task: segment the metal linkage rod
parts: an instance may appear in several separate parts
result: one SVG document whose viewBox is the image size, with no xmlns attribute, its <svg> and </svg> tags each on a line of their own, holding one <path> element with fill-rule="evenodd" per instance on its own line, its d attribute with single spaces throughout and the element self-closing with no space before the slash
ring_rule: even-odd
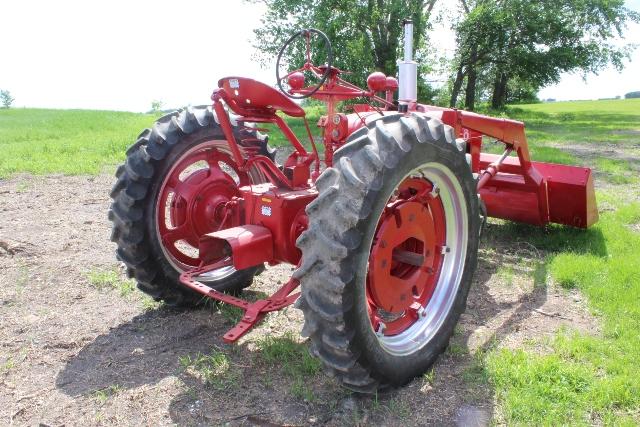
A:
<svg viewBox="0 0 640 427">
<path fill-rule="evenodd" d="M 477 185 L 477 192 L 492 178 L 497 174 L 499 170 L 501 165 L 513 150 L 513 147 L 510 147 L 505 150 L 501 156 L 497 161 L 492 163 L 486 168 Z"/>
</svg>

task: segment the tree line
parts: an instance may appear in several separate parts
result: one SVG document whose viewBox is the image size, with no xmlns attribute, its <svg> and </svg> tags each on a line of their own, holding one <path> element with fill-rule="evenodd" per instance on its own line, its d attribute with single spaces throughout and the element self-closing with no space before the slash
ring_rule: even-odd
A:
<svg viewBox="0 0 640 427">
<path fill-rule="evenodd" d="M 352 72 L 346 78 L 361 86 L 365 85 L 367 75 L 374 69 L 394 76 L 402 47 L 402 21 L 408 17 L 414 21 L 414 45 L 416 61 L 420 64 L 419 81 L 419 97 L 421 101 L 474 110 L 479 102 L 486 102 L 498 110 L 508 103 L 534 100 L 541 88 L 559 81 L 561 74 L 567 72 L 594 73 L 610 65 L 621 70 L 634 46 L 619 43 L 629 22 L 640 22 L 640 14 L 627 8 L 623 0 L 458 0 L 454 2 L 439 0 L 262 0 L 268 7 L 259 28 L 255 29 L 255 45 L 265 60 L 272 57 L 295 30 L 303 28 L 318 28 L 327 34 L 333 45 L 335 67 Z M 455 51 L 447 56 L 429 39 L 429 32 L 436 22 L 449 27 L 455 35 Z M 293 49 L 285 55 L 291 64 L 301 64 L 304 53 L 299 49 Z M 435 73 L 447 76 L 437 90 L 424 76 Z M 436 8 L 440 1 L 444 7 Z"/>
</svg>

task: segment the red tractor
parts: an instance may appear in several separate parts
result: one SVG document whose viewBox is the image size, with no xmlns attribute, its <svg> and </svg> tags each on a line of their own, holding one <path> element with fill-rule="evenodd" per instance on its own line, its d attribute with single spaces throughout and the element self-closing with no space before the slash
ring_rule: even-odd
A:
<svg viewBox="0 0 640 427">
<path fill-rule="evenodd" d="M 301 30 L 286 42 L 278 57 L 278 68 L 284 51 L 295 41 L 307 44 L 304 65 L 276 78 L 280 91 L 252 79 L 237 77 L 222 78 L 212 96 L 213 106 L 189 108 L 166 115 L 142 132 L 117 171 L 109 217 L 113 223 L 112 240 L 117 243 L 117 255 L 143 292 L 176 307 L 197 304 L 205 297 L 245 309 L 243 319 L 223 336 L 226 342 L 236 341 L 267 314 L 296 302 L 306 318 L 302 334 L 310 338 L 310 349 L 347 388 L 372 393 L 382 387 L 400 385 L 428 369 L 445 349 L 464 308 L 476 265 L 481 225 L 487 215 L 541 226 L 551 222 L 586 228 L 598 220 L 591 170 L 584 168 L 531 161 L 522 122 L 417 103 L 417 64 L 412 61 L 412 23 L 405 21 L 404 60 L 399 62 L 399 81 L 376 71 L 368 77 L 366 90 L 342 80 L 343 72 L 332 65 L 331 43 L 323 33 L 314 29 Z M 297 267 L 291 278 L 271 297 L 250 303 L 237 296 L 267 264 L 289 263 Z M 319 120 L 325 153 L 321 159 L 303 109 L 291 99 L 308 97 L 326 102 L 328 113 Z M 259 124 L 270 123 L 278 127 L 294 148 L 282 165 L 277 163 Z M 283 120 L 284 115 L 305 120 L 309 151 Z M 481 153 L 484 135 L 504 143 L 503 155 Z M 327 58 L 325 65 L 314 66 L 310 49 L 318 39 Z M 363 98 L 363 104 L 351 104 L 349 114 L 335 111 L 337 102 Z M 312 76 L 316 83 L 305 83 Z"/>
</svg>

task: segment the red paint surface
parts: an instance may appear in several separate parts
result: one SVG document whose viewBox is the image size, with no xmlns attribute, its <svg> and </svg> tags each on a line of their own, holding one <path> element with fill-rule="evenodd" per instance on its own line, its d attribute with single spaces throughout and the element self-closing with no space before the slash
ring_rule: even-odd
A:
<svg viewBox="0 0 640 427">
<path fill-rule="evenodd" d="M 311 164 L 321 162 L 314 147 L 310 154 L 278 113 L 304 118 L 305 112 L 300 106 L 270 86 L 248 78 L 229 77 L 219 80 L 219 87 L 212 95 L 215 110 L 231 152 L 227 159 L 243 178 L 250 170 L 258 173 L 268 181 L 264 184 L 232 186 L 219 175 L 193 175 L 190 184 L 176 190 L 186 202 L 200 196 L 203 204 L 190 210 L 176 207 L 170 217 L 177 224 L 187 223 L 194 233 L 177 236 L 199 243 L 202 255 L 199 259 L 184 259 L 185 265 L 196 267 L 181 274 L 181 283 L 202 294 L 246 309 L 245 316 L 224 338 L 233 342 L 259 321 L 266 312 L 279 309 L 295 301 L 299 294 L 290 294 L 299 284 L 292 279 L 270 298 L 252 303 L 214 291 L 193 279 L 201 272 L 228 264 L 243 268 L 266 262 L 298 264 L 301 255 L 295 244 L 296 239 L 307 226 L 305 207 L 318 195 L 313 183 L 318 175 L 310 173 Z M 531 161 L 523 123 L 514 120 L 489 117 L 469 112 L 412 103 L 407 114 L 420 113 L 439 119 L 453 128 L 457 137 L 464 139 L 472 171 L 484 177 L 479 192 L 490 216 L 539 225 L 553 222 L 579 227 L 589 227 L 598 217 L 590 169 Z M 382 321 L 375 311 L 381 309 L 404 314 L 386 324 L 385 335 L 401 333 L 415 321 L 418 309 L 426 304 L 431 296 L 440 270 L 442 258 L 438 249 L 444 243 L 444 216 L 440 201 L 424 196 L 431 185 L 427 181 L 408 180 L 401 188 L 412 188 L 425 197 L 402 196 L 388 207 L 380 221 L 370 260 L 372 266 L 367 295 L 373 329 Z M 344 145 L 351 134 L 381 115 L 396 114 L 392 96 L 398 82 L 379 73 L 370 75 L 368 89 L 359 88 L 341 79 L 339 69 L 332 67 L 325 83 L 312 97 L 327 102 L 327 116 L 319 121 L 325 152 L 325 166 L 332 167 L 334 151 Z M 224 104 L 246 122 L 269 123 L 276 124 L 295 150 L 281 168 L 266 156 L 241 151 Z M 517 155 L 499 163 L 496 156 L 481 153 L 483 136 L 497 139 Z M 336 106 L 339 101 L 364 97 L 367 103 L 354 105 L 352 114 L 337 114 Z M 312 88 L 304 88 L 304 76 L 289 73 L 289 79 L 293 94 L 310 93 Z M 303 70 L 322 75 L 327 69 L 307 63 Z M 163 235 L 169 245 L 174 236 L 166 229 Z M 225 253 L 232 254 L 228 261 L 219 261 Z M 374 94 L 381 91 L 386 91 L 384 100 Z M 211 230 L 212 224 L 220 230 Z"/>
<path fill-rule="evenodd" d="M 273 260 L 273 241 L 271 232 L 268 228 L 249 224 L 225 229 L 211 233 L 206 234 L 200 238 L 199 245 L 200 253 L 207 254 L 212 253 L 221 252 L 221 248 L 225 248 L 223 242 L 228 244 L 229 251 L 223 255 L 231 256 L 233 266 L 238 270 L 256 266 Z"/>
<path fill-rule="evenodd" d="M 508 157 L 497 175 L 488 182 L 479 192 L 486 206 L 489 216 L 537 225 L 543 225 L 550 222 L 582 228 L 586 228 L 598 221 L 598 215 L 592 175 L 590 168 L 531 161 L 530 167 L 537 171 L 543 179 L 543 186 L 539 187 L 527 181 L 523 175 L 523 170 L 517 157 Z M 500 156 L 490 154 L 481 154 L 480 159 L 480 169 L 485 169 Z M 546 202 L 546 210 L 541 214 L 540 193 Z"/>
<path fill-rule="evenodd" d="M 306 227 L 306 215 L 303 209 L 318 195 L 315 187 L 293 190 L 278 188 L 270 183 L 263 184 L 241 187 L 245 223 L 259 225 L 270 230 L 273 240 L 273 262 L 287 262 L 295 265 L 299 261 L 301 254 L 300 250 L 295 246 L 295 241 Z"/>
<path fill-rule="evenodd" d="M 373 329 L 378 330 L 381 323 L 384 323 L 384 335 L 395 335 L 409 328 L 419 317 L 419 311 L 427 305 L 432 296 L 442 268 L 443 258 L 441 251 L 446 241 L 446 224 L 443 206 L 440 197 L 430 195 L 433 187 L 429 180 L 408 178 L 398 188 L 398 196 L 390 199 L 380 219 L 371 249 L 367 279 L 367 297 L 369 313 Z M 386 319 L 380 313 L 380 309 L 391 315 L 391 319 Z"/>
</svg>

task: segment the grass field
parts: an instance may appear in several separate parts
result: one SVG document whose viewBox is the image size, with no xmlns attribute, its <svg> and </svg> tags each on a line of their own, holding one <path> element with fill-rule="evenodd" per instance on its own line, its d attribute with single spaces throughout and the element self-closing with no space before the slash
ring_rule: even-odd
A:
<svg viewBox="0 0 640 427">
<path fill-rule="evenodd" d="M 483 238 L 485 249 L 496 242 L 527 242 L 545 254 L 536 270 L 538 286 L 558 286 L 564 289 L 577 289 L 588 299 L 590 308 L 602 324 L 601 334 L 587 334 L 566 328 L 543 345 L 551 351 L 539 352 L 535 343 L 517 350 L 506 349 L 497 344 L 478 352 L 465 378 L 493 389 L 497 400 L 496 418 L 510 424 L 559 425 L 589 424 L 636 425 L 640 423 L 640 251 L 640 160 L 640 100 L 561 102 L 510 107 L 505 114 L 526 121 L 532 156 L 535 160 L 588 165 L 595 168 L 601 217 L 598 224 L 586 232 L 558 226 L 538 228 L 496 221 Z M 124 157 L 124 152 L 143 128 L 151 125 L 154 119 L 151 115 L 114 112 L 17 109 L 0 111 L 0 179 L 22 172 L 37 174 L 96 174 L 104 171 L 111 172 Z M 298 354 L 281 354 L 279 342 L 266 342 L 264 346 L 273 349 L 273 359 L 305 358 Z M 113 287 L 111 277 L 95 275 L 90 280 L 98 287 Z M 197 369 L 201 360 L 184 360 L 184 369 Z M 299 137 L 305 136 L 302 123 L 293 121 L 292 125 Z M 314 127 L 319 111 L 314 109 L 310 122 Z M 291 378 L 301 382 L 302 374 L 292 371 Z M 217 364 L 227 363 L 223 356 L 215 355 Z M 278 145 L 284 141 L 274 135 L 270 141 Z M 307 361 L 314 373 L 317 368 L 312 361 Z"/>
<path fill-rule="evenodd" d="M 607 146 L 611 148 L 637 147 L 637 142 L 640 136 L 640 99 L 623 100 L 580 101 L 525 105 L 509 108 L 508 115 L 526 122 L 528 138 L 531 144 L 532 157 L 537 160 L 569 164 L 578 164 L 585 161 L 580 156 L 562 149 L 568 145 L 573 146 L 577 144 L 595 150 Z M 597 169 L 608 174 L 607 179 L 616 183 L 637 183 L 637 169 L 634 174 L 630 163 L 633 159 L 602 157 L 596 163 Z"/>
<path fill-rule="evenodd" d="M 559 333 L 548 345 L 554 350 L 549 354 L 539 354 L 535 351 L 492 349 L 478 357 L 477 378 L 495 386 L 502 417 L 507 423 L 545 425 L 576 424 L 637 425 L 640 421 L 640 346 L 640 264 L 640 200 L 637 188 L 640 169 L 640 100 L 588 101 L 526 105 L 510 108 L 509 116 L 526 121 L 533 159 L 563 163 L 586 163 L 595 168 L 609 186 L 597 192 L 601 216 L 599 223 L 586 232 L 555 226 L 546 229 L 510 224 L 489 236 L 489 240 L 505 238 L 528 242 L 548 253 L 542 265 L 554 283 L 566 289 L 577 288 L 587 296 L 592 310 L 603 322 L 602 336 L 580 334 L 570 330 Z"/>
<path fill-rule="evenodd" d="M 155 116 L 151 115 L 121 112 L 78 110 L 10 109 L 0 110 L 0 178 L 9 176 L 18 172 L 28 172 L 34 174 L 60 173 L 73 175 L 80 174 L 96 174 L 113 167 L 124 159 L 124 152 L 134 141 L 140 131 L 153 123 Z"/>
<path fill-rule="evenodd" d="M 502 415 L 508 423 L 541 425 L 582 424 L 604 423 L 637 425 L 640 420 L 640 366 L 636 363 L 640 358 L 640 253 L 640 232 L 630 226 L 640 223 L 640 203 L 598 193 L 601 207 L 606 205 L 608 211 L 602 213 L 599 223 L 586 232 L 555 226 L 544 229 L 512 224 L 495 229 L 487 238 L 489 242 L 502 239 L 527 242 L 548 254 L 542 261 L 541 268 L 552 282 L 566 289 L 577 288 L 588 297 L 591 310 L 602 322 L 603 330 L 600 336 L 581 334 L 571 330 L 563 331 L 546 344 L 552 351 L 548 354 L 540 354 L 533 349 L 540 342 L 531 342 L 531 349 L 524 348 L 516 351 L 494 348 L 478 356 L 478 366 L 474 367 L 475 379 L 495 386 Z M 544 276 L 543 287 L 547 280 Z"/>
</svg>

